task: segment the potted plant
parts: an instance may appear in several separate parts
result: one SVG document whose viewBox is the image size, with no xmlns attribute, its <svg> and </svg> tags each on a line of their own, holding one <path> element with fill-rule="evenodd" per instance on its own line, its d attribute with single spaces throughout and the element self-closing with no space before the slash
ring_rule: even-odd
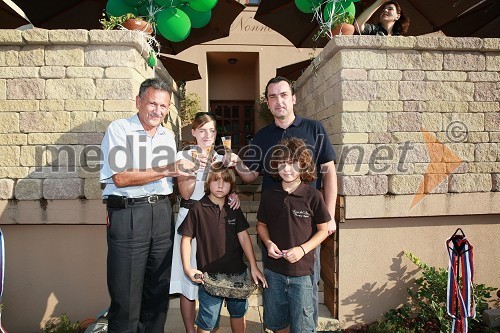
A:
<svg viewBox="0 0 500 333">
<path fill-rule="evenodd" d="M 355 29 L 353 25 L 355 14 L 355 7 L 353 2 L 329 2 L 324 6 L 323 16 L 325 21 L 329 26 L 331 30 L 331 35 L 352 35 Z"/>
<path fill-rule="evenodd" d="M 144 16 L 137 16 L 132 13 L 128 13 L 120 16 L 112 16 L 106 17 L 100 20 L 102 27 L 106 30 L 110 30 L 117 29 L 122 27 L 129 30 L 138 30 L 150 34 L 154 31 L 154 21 Z"/>
</svg>

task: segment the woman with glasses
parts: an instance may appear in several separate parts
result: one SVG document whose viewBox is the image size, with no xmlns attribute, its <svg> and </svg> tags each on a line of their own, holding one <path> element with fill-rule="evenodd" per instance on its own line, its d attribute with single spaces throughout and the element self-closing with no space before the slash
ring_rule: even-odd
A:
<svg viewBox="0 0 500 333">
<path fill-rule="evenodd" d="M 219 155 L 214 149 L 214 144 L 216 137 L 216 119 L 214 114 L 210 112 L 200 112 L 195 115 L 191 125 L 192 130 L 191 132 L 196 141 L 196 145 L 187 147 L 177 154 L 177 160 L 182 159 L 190 160 L 200 166 L 195 176 L 181 176 L 177 178 L 178 187 L 181 197 L 181 202 L 175 226 L 175 230 L 170 287 L 170 294 L 181 294 L 180 299 L 180 308 L 186 332 L 192 333 L 196 331 L 194 326 L 196 313 L 195 307 L 195 303 L 198 293 L 198 285 L 194 283 L 184 274 L 181 259 L 180 249 L 181 237 L 177 232 L 177 230 L 185 218 L 190 208 L 193 204 L 204 196 L 204 185 L 209 167 L 213 162 L 222 160 L 223 156 Z M 237 209 L 240 205 L 240 201 L 236 193 L 229 194 L 229 204 L 232 209 Z M 196 268 L 196 238 L 192 240 L 191 262 L 191 267 Z"/>
<path fill-rule="evenodd" d="M 359 34 L 364 35 L 374 35 L 391 36 L 404 35 L 408 30 L 410 22 L 409 18 L 405 16 L 400 6 L 397 1 L 376 0 L 373 4 L 366 9 L 357 19 L 354 25 Z M 381 6 L 383 6 L 382 11 L 379 18 L 380 22 L 379 24 L 370 24 L 366 23 Z"/>
</svg>

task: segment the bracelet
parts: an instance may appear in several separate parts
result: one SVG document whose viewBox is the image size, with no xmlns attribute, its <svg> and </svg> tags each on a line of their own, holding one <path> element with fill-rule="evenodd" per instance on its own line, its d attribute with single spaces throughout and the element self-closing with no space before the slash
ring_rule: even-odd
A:
<svg viewBox="0 0 500 333">
<path fill-rule="evenodd" d="M 303 247 L 301 246 L 303 245 L 299 245 L 299 246 L 302 250 L 304 254 L 305 256 L 306 254 L 306 253 Z"/>
</svg>

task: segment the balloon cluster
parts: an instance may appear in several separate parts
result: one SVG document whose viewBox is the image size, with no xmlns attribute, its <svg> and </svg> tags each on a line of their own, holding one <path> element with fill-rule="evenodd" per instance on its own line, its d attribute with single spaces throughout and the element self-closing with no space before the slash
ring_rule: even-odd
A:
<svg viewBox="0 0 500 333">
<path fill-rule="evenodd" d="M 211 18 L 211 11 L 216 5 L 218 0 L 108 0 L 106 7 L 107 14 L 113 16 L 120 16 L 131 13 L 137 16 L 145 16 L 150 18 L 150 21 L 155 21 L 156 30 L 165 38 L 173 42 L 179 42 L 185 40 L 189 35 L 192 28 L 201 28 L 207 25 Z"/>
<path fill-rule="evenodd" d="M 316 12 L 322 9 L 322 22 L 330 22 L 331 28 L 341 23 L 353 23 L 355 16 L 355 7 L 354 3 L 361 0 L 294 0 L 295 4 L 300 11 L 308 14 L 311 13 Z"/>
</svg>

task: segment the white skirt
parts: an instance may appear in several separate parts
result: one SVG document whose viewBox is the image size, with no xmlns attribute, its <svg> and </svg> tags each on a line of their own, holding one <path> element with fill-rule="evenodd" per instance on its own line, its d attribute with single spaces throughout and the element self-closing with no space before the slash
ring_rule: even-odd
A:
<svg viewBox="0 0 500 333">
<path fill-rule="evenodd" d="M 187 215 L 189 210 L 181 207 L 179 211 L 175 226 L 175 231 L 173 249 L 172 266 L 170 284 L 170 294 L 181 294 L 190 300 L 196 300 L 198 297 L 198 284 L 193 282 L 184 274 L 181 257 L 180 249 L 182 236 L 177 233 L 178 228 Z M 191 245 L 191 268 L 197 268 L 196 257 L 196 239 L 193 239 Z"/>
</svg>

